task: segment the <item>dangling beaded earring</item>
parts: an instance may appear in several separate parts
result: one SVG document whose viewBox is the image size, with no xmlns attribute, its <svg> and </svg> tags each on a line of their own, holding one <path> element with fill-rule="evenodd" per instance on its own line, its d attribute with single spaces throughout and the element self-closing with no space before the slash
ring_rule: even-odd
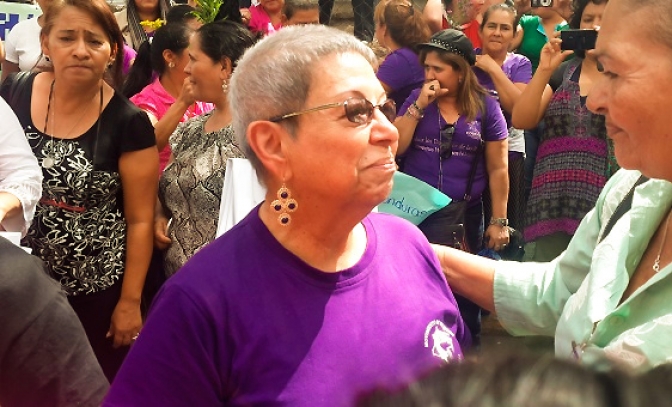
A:
<svg viewBox="0 0 672 407">
<path fill-rule="evenodd" d="M 169 61 L 168 67 L 172 69 L 173 68 L 175 67 L 175 63 L 171 61 L 170 63 Z"/>
<path fill-rule="evenodd" d="M 291 193 L 284 183 L 277 192 L 277 199 L 273 201 L 270 205 L 272 210 L 279 213 L 278 222 L 283 226 L 287 226 L 291 221 L 291 217 L 290 213 L 295 211 L 298 207 L 298 203 L 295 199 L 291 198 Z"/>
<path fill-rule="evenodd" d="M 228 91 L 229 80 L 227 79 L 225 79 L 222 84 L 222 92 L 226 94 Z"/>
</svg>

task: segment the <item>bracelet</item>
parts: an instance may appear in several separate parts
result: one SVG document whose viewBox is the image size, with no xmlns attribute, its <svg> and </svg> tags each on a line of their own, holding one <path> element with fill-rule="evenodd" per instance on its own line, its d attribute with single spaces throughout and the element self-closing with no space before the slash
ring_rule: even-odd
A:
<svg viewBox="0 0 672 407">
<path fill-rule="evenodd" d="M 420 108 L 417 104 L 417 101 L 414 101 L 412 104 L 412 105 L 419 113 L 424 115 L 424 109 Z"/>
<path fill-rule="evenodd" d="M 418 105 L 414 101 L 408 108 L 405 114 L 413 118 L 418 121 L 422 119 L 424 116 L 424 110 L 418 107 Z"/>
<path fill-rule="evenodd" d="M 498 225 L 501 227 L 508 227 L 509 223 L 509 220 L 506 218 L 491 218 L 489 222 L 489 225 Z"/>
</svg>

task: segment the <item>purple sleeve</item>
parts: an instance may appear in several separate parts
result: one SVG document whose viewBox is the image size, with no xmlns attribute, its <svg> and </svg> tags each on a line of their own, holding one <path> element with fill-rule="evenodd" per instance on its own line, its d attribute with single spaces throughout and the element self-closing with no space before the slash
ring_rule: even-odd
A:
<svg viewBox="0 0 672 407">
<path fill-rule="evenodd" d="M 399 116 L 403 116 L 411 104 L 416 101 L 420 93 L 421 89 L 415 89 L 417 90 L 413 90 L 407 99 L 398 111 L 397 115 Z"/>
<path fill-rule="evenodd" d="M 165 406 L 210 406 L 221 405 L 225 402 L 220 385 L 222 381 L 220 375 L 226 368 L 217 364 L 222 360 L 212 356 L 222 353 L 223 349 L 216 349 L 216 343 L 219 336 L 214 325 L 203 310 L 203 306 L 198 303 L 178 286 L 169 282 L 156 298 L 141 334 L 132 347 L 109 392 L 102 406 Z"/>
<path fill-rule="evenodd" d="M 412 70 L 408 60 L 404 54 L 399 52 L 395 52 L 388 55 L 379 67 L 377 74 L 378 79 L 383 83 L 395 91 L 415 81 L 412 75 Z"/>
<path fill-rule="evenodd" d="M 503 114 L 499 104 L 492 96 L 486 96 L 485 101 L 486 105 L 485 110 L 487 114 L 485 120 L 482 120 L 482 125 L 485 124 L 485 130 L 482 135 L 483 141 L 500 141 L 508 138 L 508 128 Z"/>
<path fill-rule="evenodd" d="M 532 68 L 530 60 L 526 57 L 518 54 L 514 64 L 512 65 L 509 78 L 513 83 L 520 83 L 527 84 L 530 82 L 532 75 Z"/>
<path fill-rule="evenodd" d="M 128 45 L 124 44 L 123 51 L 124 52 L 123 57 L 123 63 L 122 72 L 124 76 L 128 74 L 133 63 L 137 55 L 136 51 Z"/>
</svg>

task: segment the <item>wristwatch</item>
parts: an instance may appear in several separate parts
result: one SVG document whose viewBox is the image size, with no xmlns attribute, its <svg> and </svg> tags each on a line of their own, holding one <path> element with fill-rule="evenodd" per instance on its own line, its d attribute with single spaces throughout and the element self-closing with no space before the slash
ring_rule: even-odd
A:
<svg viewBox="0 0 672 407">
<path fill-rule="evenodd" d="M 506 218 L 491 218 L 489 222 L 490 225 L 498 225 L 502 227 L 508 227 L 509 225 L 509 220 Z"/>
</svg>

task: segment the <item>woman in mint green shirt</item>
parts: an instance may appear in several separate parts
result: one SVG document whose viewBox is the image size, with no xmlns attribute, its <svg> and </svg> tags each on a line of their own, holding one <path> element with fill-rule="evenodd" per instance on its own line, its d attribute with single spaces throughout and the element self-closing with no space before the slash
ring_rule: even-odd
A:
<svg viewBox="0 0 672 407">
<path fill-rule="evenodd" d="M 614 142 L 616 159 L 623 169 L 616 173 L 606 185 L 593 210 L 586 215 L 565 252 L 549 263 L 529 263 L 497 262 L 442 247 L 435 248 L 452 289 L 487 309 L 495 310 L 502 325 L 514 335 L 554 335 L 556 355 L 594 365 L 618 363 L 641 371 L 672 360 L 672 231 L 672 181 L 672 132 L 669 125 L 669 107 L 672 97 L 672 7 L 654 0 L 611 0 L 604 14 L 595 52 L 604 74 L 592 87 L 587 103 L 592 111 L 605 116 L 609 136 Z M 632 206 L 619 217 L 613 217 L 618 207 L 627 208 L 627 202 Z M 554 43 L 553 52 L 560 54 L 559 47 Z M 608 223 L 614 223 L 611 231 L 605 230 Z M 647 55 L 647 58 L 632 58 L 636 55 Z"/>
</svg>

